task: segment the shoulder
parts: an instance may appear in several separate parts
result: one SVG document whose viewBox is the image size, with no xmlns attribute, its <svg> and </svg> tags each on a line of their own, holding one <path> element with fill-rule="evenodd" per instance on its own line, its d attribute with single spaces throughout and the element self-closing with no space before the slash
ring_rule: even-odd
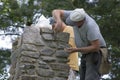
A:
<svg viewBox="0 0 120 80">
<path fill-rule="evenodd" d="M 63 10 L 63 16 L 66 18 L 69 16 L 72 11 L 73 10 Z"/>
<path fill-rule="evenodd" d="M 91 17 L 88 15 L 86 15 L 86 23 L 85 21 L 86 25 L 87 26 L 89 27 L 87 28 L 98 28 L 99 27 L 95 20 Z"/>
<path fill-rule="evenodd" d="M 72 10 L 63 10 L 64 14 L 69 14 L 74 11 Z"/>
</svg>

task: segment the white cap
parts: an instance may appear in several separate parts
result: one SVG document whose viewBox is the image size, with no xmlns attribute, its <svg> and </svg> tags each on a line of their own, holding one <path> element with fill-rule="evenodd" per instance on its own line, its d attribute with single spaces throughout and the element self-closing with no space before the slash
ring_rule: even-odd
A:
<svg viewBox="0 0 120 80">
<path fill-rule="evenodd" d="M 70 20 L 76 22 L 76 21 L 80 21 L 84 19 L 85 18 L 85 14 L 86 14 L 83 8 L 78 9 L 80 8 L 78 8 L 74 10 L 70 15 Z"/>
</svg>

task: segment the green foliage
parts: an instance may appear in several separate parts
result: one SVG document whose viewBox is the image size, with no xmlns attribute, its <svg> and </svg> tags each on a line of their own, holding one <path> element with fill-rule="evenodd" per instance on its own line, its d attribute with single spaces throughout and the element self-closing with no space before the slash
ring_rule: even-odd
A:
<svg viewBox="0 0 120 80">
<path fill-rule="evenodd" d="M 120 51 L 120 48 L 115 47 L 114 46 L 112 50 L 111 53 L 112 51 L 111 57 L 112 55 L 112 68 L 111 72 L 112 76 L 111 74 L 111 80 L 119 80 L 120 78 L 120 73 L 119 75 L 120 69 L 120 53 L 119 55 Z"/>
<path fill-rule="evenodd" d="M 10 62 L 10 57 L 11 53 L 10 50 L 5 50 L 7 49 L 3 50 L 5 49 L 0 49 L 0 64 L 1 62 L 0 69 L 2 69 L 6 66 L 7 63 L 9 66 Z M 1 73 L 2 70 L 0 70 Z"/>
<path fill-rule="evenodd" d="M 46 16 L 51 16 L 51 14 L 52 10 L 57 9 L 70 9 L 68 10 L 75 8 L 75 6 L 73 4 L 73 0 L 42 0 L 42 5 L 41 6 L 43 10 L 43 14 Z"/>
<path fill-rule="evenodd" d="M 42 0 L 42 2 L 41 7 L 43 11 L 42 11 L 45 16 L 51 16 L 51 14 L 52 10 L 57 9 L 61 9 L 72 10 L 76 8 L 81 8 L 88 9 L 89 8 L 87 2 L 86 4 L 86 0 Z"/>
<path fill-rule="evenodd" d="M 116 0 L 108 0 L 110 1 L 106 0 L 100 0 L 100 2 L 99 2 L 97 7 L 95 7 L 94 11 L 95 9 L 95 14 L 102 16 L 101 17 L 98 21 L 98 22 L 100 25 L 102 31 L 106 39 L 108 39 L 112 45 L 118 46 L 119 48 L 120 44 L 120 37 L 117 37 L 120 35 L 119 30 L 120 32 L 120 28 L 118 28 L 120 23 L 120 13 L 119 15 L 120 11 L 120 0 L 119 2 Z"/>
<path fill-rule="evenodd" d="M 3 78 L 3 80 L 8 77 L 8 75 L 7 77 L 8 73 L 5 67 L 8 65 L 10 65 L 10 56 L 11 54 L 10 50 L 6 49 L 0 49 L 0 80 L 2 76 Z"/>
<path fill-rule="evenodd" d="M 19 23 L 18 27 L 19 26 L 20 26 L 24 24 L 29 20 L 30 21 L 31 19 L 31 22 L 34 15 L 40 8 L 40 4 L 39 3 L 36 5 L 34 5 L 34 0 L 28 0 L 28 3 L 21 2 L 20 4 L 17 0 L 2 0 L 1 3 L 2 1 L 3 5 L 1 5 L 0 11 L 1 9 L 0 16 L 0 29 L 5 27 L 12 26 L 16 23 Z"/>
<path fill-rule="evenodd" d="M 87 0 L 73 0 L 73 5 L 77 8 L 86 8 L 87 5 L 85 4 L 87 4 L 86 1 Z"/>
</svg>

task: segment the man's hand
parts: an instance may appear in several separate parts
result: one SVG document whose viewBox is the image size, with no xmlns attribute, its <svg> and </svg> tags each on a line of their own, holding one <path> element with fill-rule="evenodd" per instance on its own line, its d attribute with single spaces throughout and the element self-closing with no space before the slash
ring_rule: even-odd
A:
<svg viewBox="0 0 120 80">
<path fill-rule="evenodd" d="M 55 23 L 54 30 L 56 32 L 63 32 L 64 28 L 65 30 L 66 24 L 65 23 L 61 21 L 62 22 L 59 22 Z"/>
<path fill-rule="evenodd" d="M 69 53 L 77 52 L 77 48 L 65 48 L 64 50 Z"/>
<path fill-rule="evenodd" d="M 58 32 L 62 32 L 63 28 L 62 30 L 62 26 L 63 20 L 62 22 L 62 17 L 64 13 L 64 11 L 59 9 L 55 9 L 57 10 L 53 10 L 52 13 L 52 14 L 54 18 L 56 23 L 55 24 L 54 31 Z"/>
<path fill-rule="evenodd" d="M 62 32 L 62 22 L 60 21 L 61 22 L 56 22 L 55 24 L 54 31 L 58 32 Z"/>
</svg>

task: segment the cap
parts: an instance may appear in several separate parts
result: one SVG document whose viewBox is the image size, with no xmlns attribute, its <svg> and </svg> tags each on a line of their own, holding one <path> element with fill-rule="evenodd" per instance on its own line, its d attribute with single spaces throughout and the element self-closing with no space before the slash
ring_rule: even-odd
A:
<svg viewBox="0 0 120 80">
<path fill-rule="evenodd" d="M 74 22 L 79 21 L 80 21 L 84 19 L 85 17 L 85 12 L 83 8 L 79 9 L 75 9 L 70 15 L 70 20 L 72 21 L 76 21 Z"/>
<path fill-rule="evenodd" d="M 66 23 L 69 25 L 73 25 L 72 26 L 76 24 L 74 23 L 82 20 L 85 18 L 86 13 L 83 8 L 78 8 L 74 10 L 70 13 L 70 16 L 66 19 Z"/>
</svg>

